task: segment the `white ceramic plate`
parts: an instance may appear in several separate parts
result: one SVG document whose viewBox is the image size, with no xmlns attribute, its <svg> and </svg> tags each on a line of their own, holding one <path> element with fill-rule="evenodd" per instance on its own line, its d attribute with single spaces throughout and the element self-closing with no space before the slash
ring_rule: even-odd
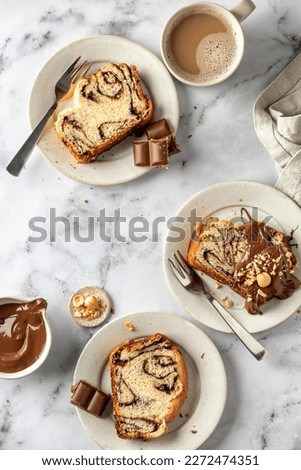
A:
<svg viewBox="0 0 301 470">
<path fill-rule="evenodd" d="M 179 119 L 179 109 L 177 93 L 171 76 L 161 61 L 150 51 L 137 43 L 122 37 L 106 35 L 95 36 L 83 38 L 64 47 L 51 57 L 38 74 L 33 86 L 30 98 L 29 108 L 30 122 L 33 129 L 54 100 L 54 85 L 64 70 L 79 56 L 90 62 L 94 62 L 91 72 L 95 71 L 103 64 L 112 62 L 133 64 L 137 66 L 145 92 L 151 96 L 154 106 L 154 121 L 165 117 L 170 124 L 173 131 L 176 132 Z M 59 172 L 76 181 L 91 185 L 113 185 L 129 181 L 139 177 L 149 171 L 149 167 L 136 167 L 133 163 L 132 143 L 135 138 L 129 137 L 109 151 L 100 156 L 97 161 L 87 164 L 78 164 L 70 154 L 57 136 L 53 126 L 55 116 L 49 122 L 44 134 L 38 144 L 39 149 L 45 157 Z"/>
<path fill-rule="evenodd" d="M 179 210 L 176 215 L 179 219 L 177 225 L 183 232 L 181 239 L 175 231 L 169 230 L 165 243 L 163 257 L 164 270 L 168 285 L 174 297 L 184 310 L 197 320 L 207 326 L 216 330 L 230 333 L 231 331 L 207 300 L 201 296 L 192 294 L 184 289 L 175 278 L 169 266 L 168 259 L 177 248 L 186 256 L 191 235 L 194 229 L 188 218 L 194 209 L 198 217 L 204 218 L 211 216 L 240 219 L 240 211 L 242 207 L 246 207 L 252 217 L 265 220 L 268 224 L 289 234 L 292 229 L 297 229 L 294 233 L 294 241 L 301 246 L 301 210 L 289 197 L 272 187 L 259 183 L 247 181 L 236 181 L 216 184 L 208 187 L 191 197 Z M 285 300 L 272 299 L 263 306 L 263 315 L 250 315 L 243 307 L 243 299 L 229 288 L 224 286 L 219 289 L 215 289 L 215 282 L 207 276 L 202 276 L 208 290 L 212 290 L 215 297 L 220 301 L 220 297 L 226 296 L 234 302 L 234 307 L 228 310 L 252 333 L 263 331 L 275 326 L 284 321 L 301 306 L 301 288 L 295 291 L 291 297 Z M 300 250 L 293 249 L 300 266 L 301 262 Z M 295 273 L 300 278 L 300 268 Z"/>
<path fill-rule="evenodd" d="M 163 312 L 138 312 L 122 317 L 107 325 L 95 334 L 85 347 L 77 363 L 74 376 L 74 384 L 83 379 L 100 388 L 107 393 L 111 393 L 108 359 L 109 355 L 113 348 L 124 341 L 149 335 L 159 332 L 165 334 L 179 345 L 185 358 L 188 370 L 188 393 L 187 398 L 181 410 L 181 415 L 169 425 L 168 433 L 157 439 L 148 441 L 138 440 L 125 440 L 117 437 L 114 425 L 111 404 L 100 419 L 80 409 L 76 408 L 82 424 L 93 440 L 103 448 L 116 450 L 129 449 L 187 449 L 196 449 L 207 439 L 217 426 L 224 409 L 227 389 L 226 376 L 222 360 L 217 349 L 212 342 L 200 329 L 190 322 L 175 314 Z M 129 321 L 135 326 L 135 331 L 131 332 L 124 326 L 124 321 Z"/>
</svg>

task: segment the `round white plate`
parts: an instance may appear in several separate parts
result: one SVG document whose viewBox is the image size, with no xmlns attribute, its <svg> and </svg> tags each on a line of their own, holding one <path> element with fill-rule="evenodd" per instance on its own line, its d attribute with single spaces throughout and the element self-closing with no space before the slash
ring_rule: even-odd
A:
<svg viewBox="0 0 301 470">
<path fill-rule="evenodd" d="M 179 210 L 175 216 L 179 218 L 177 224 L 178 228 L 176 232 L 172 230 L 168 231 L 164 247 L 163 260 L 165 275 L 169 287 L 174 297 L 184 310 L 201 323 L 218 331 L 231 333 L 231 331 L 215 310 L 204 297 L 192 294 L 183 288 L 175 278 L 169 266 L 168 260 L 177 248 L 186 256 L 191 236 L 194 230 L 194 224 L 189 222 L 189 216 L 193 216 L 193 211 L 203 220 L 209 216 L 221 217 L 231 219 L 235 217 L 240 221 L 240 209 L 246 207 L 252 217 L 264 220 L 268 224 L 288 234 L 295 228 L 294 241 L 301 247 L 301 209 L 289 197 L 272 187 L 260 183 L 248 181 L 236 181 L 216 184 L 208 187 L 191 197 Z M 244 299 L 225 286 L 216 290 L 215 282 L 207 276 L 202 277 L 208 289 L 212 291 L 214 296 L 219 300 L 224 295 L 234 302 L 234 307 L 228 310 L 252 333 L 263 331 L 275 326 L 284 321 L 301 306 L 301 288 L 295 291 L 291 297 L 285 300 L 271 299 L 262 307 L 263 315 L 250 315 L 243 307 Z M 293 249 L 300 267 L 301 261 L 300 250 Z M 295 273 L 300 278 L 300 268 Z M 177 233 L 181 230 L 182 236 Z"/>
<path fill-rule="evenodd" d="M 173 131 L 176 132 L 179 119 L 179 107 L 176 89 L 173 81 L 169 73 L 161 61 L 150 51 L 137 43 L 122 37 L 107 35 L 102 35 L 79 39 L 64 47 L 51 57 L 38 74 L 32 89 L 29 105 L 29 114 L 31 127 L 34 128 L 54 100 L 54 85 L 64 70 L 79 56 L 84 60 L 94 63 L 91 72 L 95 71 L 102 65 L 110 62 L 133 64 L 137 66 L 144 90 L 149 94 L 153 101 L 154 109 L 153 121 L 163 118 L 167 119 Z M 99 157 L 97 161 L 87 164 L 78 164 L 58 137 L 53 126 L 56 114 L 49 121 L 48 125 L 38 145 L 41 152 L 45 157 L 59 172 L 76 181 L 91 185 L 113 185 L 129 181 L 141 176 L 149 171 L 149 167 L 135 167 L 133 161 L 132 143 L 138 139 L 131 136 Z"/>
<path fill-rule="evenodd" d="M 169 424 L 169 431 L 160 438 L 148 441 L 119 439 L 115 431 L 111 402 L 100 419 L 80 409 L 76 408 L 82 424 L 93 440 L 103 448 L 115 450 L 130 449 L 143 449 L 147 450 L 156 449 L 196 449 L 209 437 L 216 427 L 222 415 L 226 401 L 227 385 L 224 366 L 218 351 L 212 342 L 200 329 L 190 322 L 175 314 L 163 312 L 139 312 L 124 316 L 110 323 L 96 333 L 85 347 L 78 361 L 74 376 L 74 384 L 82 378 L 107 393 L 111 393 L 108 357 L 113 348 L 124 341 L 146 336 L 159 332 L 165 334 L 179 345 L 186 361 L 188 372 L 188 391 L 187 398 L 181 410 L 181 414 L 176 420 Z M 135 326 L 135 331 L 130 331 L 123 325 L 127 320 Z"/>
</svg>

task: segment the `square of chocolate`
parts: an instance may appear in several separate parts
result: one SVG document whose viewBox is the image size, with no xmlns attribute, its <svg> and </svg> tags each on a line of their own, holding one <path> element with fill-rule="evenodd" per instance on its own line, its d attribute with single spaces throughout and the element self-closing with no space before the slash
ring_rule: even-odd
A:
<svg viewBox="0 0 301 470">
<path fill-rule="evenodd" d="M 164 137 L 160 139 L 152 139 L 149 141 L 150 155 L 150 166 L 153 167 L 167 167 L 169 162 L 169 157 L 168 159 L 169 154 L 168 149 L 168 137 Z"/>
<path fill-rule="evenodd" d="M 134 163 L 135 166 L 150 166 L 149 144 L 149 142 L 148 141 L 144 141 L 140 140 L 142 141 L 134 141 L 133 145 Z"/>
<path fill-rule="evenodd" d="M 149 140 L 154 139 L 159 139 L 168 135 L 171 134 L 171 130 L 169 125 L 166 119 L 164 118 L 150 124 L 146 129 L 146 134 Z"/>
</svg>

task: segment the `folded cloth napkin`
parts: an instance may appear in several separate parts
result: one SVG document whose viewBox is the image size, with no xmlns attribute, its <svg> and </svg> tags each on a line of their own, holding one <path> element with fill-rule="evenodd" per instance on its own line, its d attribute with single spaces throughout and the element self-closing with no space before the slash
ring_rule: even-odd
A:
<svg viewBox="0 0 301 470">
<path fill-rule="evenodd" d="M 260 95 L 255 102 L 253 112 L 255 129 L 258 137 L 275 161 L 279 172 L 279 176 L 275 186 L 293 199 L 301 206 L 301 54 L 299 54 Z"/>
</svg>

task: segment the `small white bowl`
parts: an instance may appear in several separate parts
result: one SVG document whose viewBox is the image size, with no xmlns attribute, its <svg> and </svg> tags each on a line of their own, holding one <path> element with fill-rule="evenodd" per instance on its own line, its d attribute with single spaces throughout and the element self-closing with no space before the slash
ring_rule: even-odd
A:
<svg viewBox="0 0 301 470">
<path fill-rule="evenodd" d="M 82 287 L 81 287 L 74 292 L 70 298 L 69 303 L 69 310 L 74 321 L 81 326 L 86 327 L 95 327 L 99 325 L 105 321 L 111 312 L 112 308 L 111 304 L 111 300 L 109 296 L 106 291 L 101 288 L 97 286 L 91 286 L 87 285 Z M 94 296 L 98 295 L 101 301 L 105 302 L 105 308 L 101 312 L 99 316 L 93 319 L 89 320 L 83 317 L 76 317 L 75 314 L 76 309 L 73 304 L 73 298 L 77 295 L 83 295 L 84 297 L 89 296 Z"/>
<path fill-rule="evenodd" d="M 50 327 L 48 321 L 46 317 L 46 313 L 47 305 L 45 311 L 42 315 L 45 324 L 46 332 L 46 342 L 43 350 L 41 354 L 37 360 L 32 364 L 28 367 L 20 371 L 16 372 L 8 373 L 0 372 L 0 379 L 16 379 L 24 377 L 32 373 L 38 369 L 42 365 L 46 359 L 49 353 L 52 342 L 52 336 Z M 40 298 L 40 297 L 33 298 L 29 299 L 28 298 L 10 297 L 0 297 L 0 305 L 11 303 L 29 303 L 36 300 Z"/>
</svg>

